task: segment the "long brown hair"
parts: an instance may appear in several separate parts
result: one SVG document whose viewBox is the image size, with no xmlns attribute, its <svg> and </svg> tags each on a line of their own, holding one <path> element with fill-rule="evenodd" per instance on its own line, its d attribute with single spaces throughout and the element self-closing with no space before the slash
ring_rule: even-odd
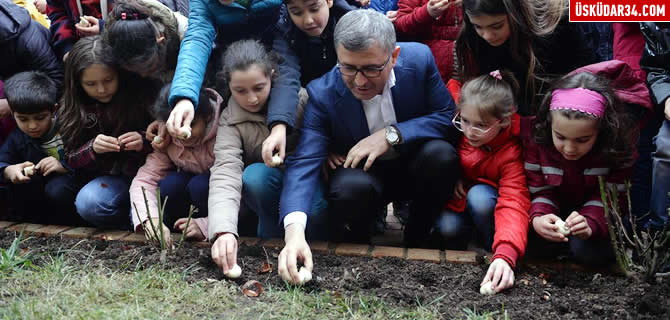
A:
<svg viewBox="0 0 670 320">
<path fill-rule="evenodd" d="M 469 17 L 481 15 L 507 15 L 510 29 L 509 52 L 516 65 L 527 66 L 527 71 L 524 79 L 518 79 L 523 84 L 525 96 L 519 98 L 532 104 L 536 88 L 537 73 L 542 68 L 535 54 L 533 47 L 533 41 L 535 37 L 541 37 L 551 34 L 558 24 L 567 6 L 567 1 L 563 0 L 462 0 L 462 6 L 464 23 L 456 43 L 456 52 L 458 64 L 457 69 L 458 75 L 461 81 L 469 80 L 488 70 L 478 70 L 476 64 L 481 58 L 481 40 L 474 27 Z"/>
<path fill-rule="evenodd" d="M 92 137 L 84 136 L 84 130 L 98 125 L 98 119 L 90 117 L 91 107 L 102 108 L 106 118 L 115 124 L 113 128 L 106 128 L 109 134 L 120 134 L 123 128 L 132 127 L 146 120 L 144 115 L 148 114 L 148 105 L 155 94 L 155 83 L 148 81 L 142 81 L 136 76 L 122 70 L 115 64 L 100 36 L 84 37 L 77 41 L 70 52 L 65 64 L 64 93 L 58 113 L 58 121 L 65 148 L 70 150 L 78 147 Z M 81 77 L 84 70 L 96 64 L 104 65 L 117 71 L 119 84 L 117 92 L 109 103 L 103 104 L 88 96 L 81 84 Z M 142 108 L 146 109 L 139 112 L 133 112 L 132 108 Z"/>
</svg>

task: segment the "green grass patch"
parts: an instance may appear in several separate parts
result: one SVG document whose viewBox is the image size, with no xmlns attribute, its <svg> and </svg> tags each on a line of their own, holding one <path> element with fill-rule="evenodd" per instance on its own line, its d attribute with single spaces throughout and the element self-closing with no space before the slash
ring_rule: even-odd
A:
<svg viewBox="0 0 670 320">
<path fill-rule="evenodd" d="M 189 271 L 165 270 L 158 267 L 152 267 L 140 270 L 131 266 L 125 266 L 121 271 L 69 260 L 65 255 L 42 257 L 40 265 L 29 268 L 15 268 L 0 275 L 0 319 L 222 319 L 437 319 L 441 316 L 430 306 L 403 308 L 388 305 L 380 298 L 357 295 L 344 297 L 332 292 L 309 293 L 298 287 L 266 287 L 260 298 L 246 298 L 237 285 L 229 281 L 207 280 L 192 282 L 185 281 Z"/>
</svg>

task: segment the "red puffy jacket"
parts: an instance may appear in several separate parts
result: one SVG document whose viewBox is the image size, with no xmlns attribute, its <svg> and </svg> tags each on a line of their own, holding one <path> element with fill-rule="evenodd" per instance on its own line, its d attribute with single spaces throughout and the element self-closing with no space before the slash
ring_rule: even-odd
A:
<svg viewBox="0 0 670 320">
<path fill-rule="evenodd" d="M 466 190 L 475 184 L 483 183 L 497 188 L 499 195 L 494 213 L 495 217 L 495 232 L 492 250 L 494 254 L 493 259 L 502 258 L 513 267 L 518 259 L 524 254 L 527 242 L 527 235 L 529 222 L 530 196 L 527 185 L 522 155 L 522 148 L 519 136 L 520 132 L 520 116 L 516 114 L 512 116 L 512 125 L 503 131 L 488 144 L 481 147 L 474 147 L 469 144 L 464 135 L 459 145 L 459 154 L 463 172 L 464 186 Z M 465 199 L 459 199 L 452 198 L 447 205 L 449 210 L 460 212 L 465 210 Z"/>
<path fill-rule="evenodd" d="M 433 19 L 428 13 L 427 8 L 428 0 L 398 0 L 398 13 L 395 22 L 395 26 L 397 33 L 401 36 L 405 36 L 413 41 L 421 42 L 429 46 L 433 54 L 437 66 L 445 85 L 452 76 L 454 69 L 454 45 L 459 33 L 463 19 L 461 5 L 456 5 L 450 6 L 442 15 L 439 19 Z"/>
</svg>

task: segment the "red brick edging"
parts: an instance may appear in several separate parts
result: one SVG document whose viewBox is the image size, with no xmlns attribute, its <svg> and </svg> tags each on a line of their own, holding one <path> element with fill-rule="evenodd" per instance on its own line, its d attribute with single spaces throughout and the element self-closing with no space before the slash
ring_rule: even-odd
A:
<svg viewBox="0 0 670 320">
<path fill-rule="evenodd" d="M 445 251 L 433 249 L 426 249 L 378 246 L 362 244 L 339 243 L 316 241 L 309 244 L 313 252 L 325 253 L 348 256 L 359 256 L 376 258 L 391 257 L 404 259 L 437 263 L 454 263 L 477 264 L 477 253 L 469 251 Z M 24 235 L 43 236 L 55 236 L 59 235 L 63 237 L 92 239 L 110 241 L 124 241 L 140 243 L 147 242 L 143 234 L 117 230 L 104 230 L 93 228 L 35 224 L 6 221 L 0 221 L 0 230 L 4 229 L 11 231 L 19 232 L 24 229 Z M 283 239 L 270 239 L 264 241 L 258 238 L 246 237 L 240 237 L 238 242 L 248 245 L 255 245 L 261 243 L 266 248 L 281 248 L 285 245 Z M 209 247 L 209 242 L 194 242 L 196 246 Z"/>
</svg>

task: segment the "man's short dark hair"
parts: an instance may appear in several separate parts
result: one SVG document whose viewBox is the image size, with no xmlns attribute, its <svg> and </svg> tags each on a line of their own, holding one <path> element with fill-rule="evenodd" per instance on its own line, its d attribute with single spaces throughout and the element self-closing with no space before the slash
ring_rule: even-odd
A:
<svg viewBox="0 0 670 320">
<path fill-rule="evenodd" d="M 28 71 L 15 74 L 4 82 L 4 95 L 8 102 L 10 109 L 14 112 L 28 114 L 35 114 L 46 110 L 53 111 L 55 105 L 58 101 L 58 88 L 57 83 L 46 74 L 38 71 Z"/>
</svg>

